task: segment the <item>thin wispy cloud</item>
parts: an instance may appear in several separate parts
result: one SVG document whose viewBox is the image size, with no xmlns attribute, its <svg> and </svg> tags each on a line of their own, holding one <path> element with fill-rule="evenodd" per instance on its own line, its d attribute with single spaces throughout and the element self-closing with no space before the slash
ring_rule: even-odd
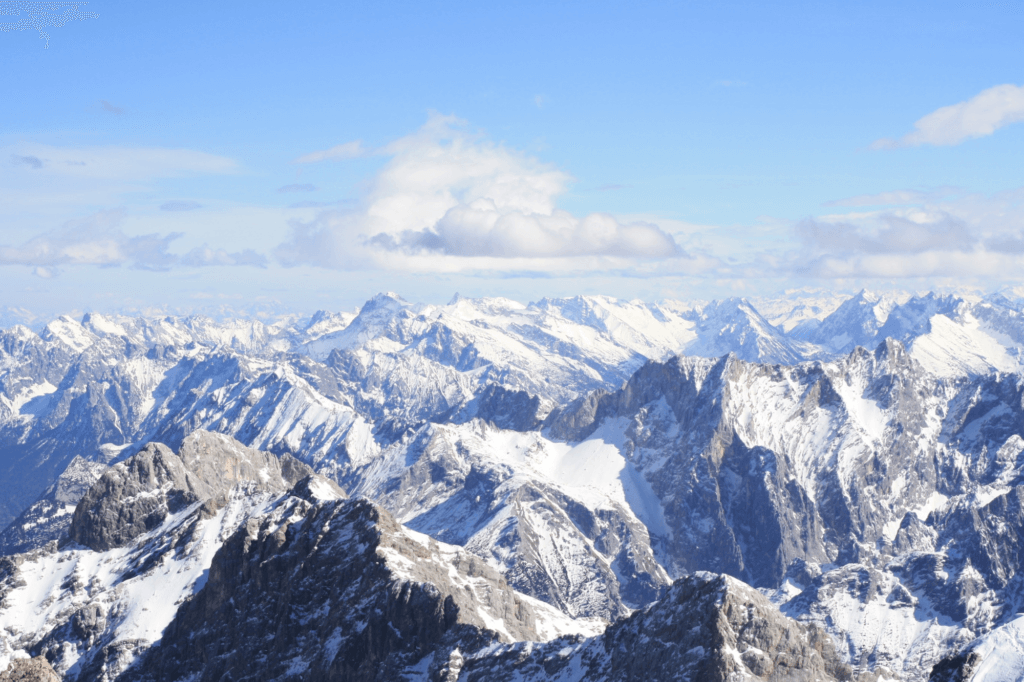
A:
<svg viewBox="0 0 1024 682">
<path fill-rule="evenodd" d="M 293 209 L 312 208 L 323 208 L 350 203 L 346 201 L 319 201 L 307 200 L 305 201 L 300 201 L 288 204 L 287 208 Z"/>
<path fill-rule="evenodd" d="M 278 188 L 276 192 L 283 193 L 312 192 L 318 190 L 315 185 L 306 183 L 308 184 L 290 184 Z"/>
<path fill-rule="evenodd" d="M 325 150 L 316 151 L 306 154 L 295 159 L 294 163 L 306 164 L 319 162 L 327 160 L 339 160 L 355 158 L 366 155 L 370 152 L 363 147 L 360 140 L 340 144 Z"/>
<path fill-rule="evenodd" d="M 179 258 L 177 263 L 183 266 L 190 267 L 231 266 L 249 266 L 265 268 L 268 264 L 268 260 L 266 256 L 248 248 L 238 252 L 229 252 L 223 249 L 213 249 L 205 246 L 193 249 Z"/>
<path fill-rule="evenodd" d="M 234 160 L 204 152 L 186 149 L 126 147 L 59 147 L 35 144 L 8 148 L 12 162 L 42 171 L 41 176 L 55 176 L 74 177 L 93 180 L 123 180 L 135 182 L 151 179 L 216 174 L 229 174 L 238 171 L 238 166 Z"/>
<path fill-rule="evenodd" d="M 177 212 L 194 210 L 202 208 L 202 204 L 194 201 L 176 200 L 168 201 L 160 205 L 160 209 L 163 211 Z"/>
<path fill-rule="evenodd" d="M 124 109 L 118 106 L 117 106 L 106 100 L 100 100 L 101 106 L 106 112 L 116 115 L 120 115 L 124 114 Z"/>
<path fill-rule="evenodd" d="M 864 194 L 837 200 L 828 201 L 823 205 L 831 207 L 855 207 L 901 205 L 920 203 L 936 197 L 933 193 L 910 190 L 901 190 L 872 194 Z"/>
<path fill-rule="evenodd" d="M 898 139 L 883 138 L 872 144 L 873 149 L 886 149 L 926 145 L 941 146 L 951 146 L 960 144 L 967 140 L 988 136 L 1004 126 L 1024 120 L 1024 86 L 1005 84 L 986 89 L 971 99 L 952 105 L 943 107 L 919 119 L 914 125 L 914 130 Z"/>
<path fill-rule="evenodd" d="M 44 165 L 44 161 L 36 156 L 11 154 L 11 162 L 16 165 L 25 166 L 34 169 L 41 169 Z"/>
<path fill-rule="evenodd" d="M 287 265 L 309 264 L 342 269 L 376 266 L 403 269 L 443 269 L 453 271 L 471 267 L 502 269 L 501 262 L 519 259 L 560 259 L 559 267 L 575 258 L 662 259 L 684 255 L 672 237 L 650 222 L 622 223 L 606 213 L 579 217 L 557 208 L 556 199 L 565 192 L 572 178 L 561 170 L 469 131 L 464 121 L 434 114 L 418 132 L 392 142 L 382 151 L 392 158 L 370 183 L 356 210 L 324 212 L 313 222 L 292 222 L 292 238 L 277 249 L 277 257 Z M 506 268 L 522 268 L 522 263 L 507 264 Z"/>
</svg>

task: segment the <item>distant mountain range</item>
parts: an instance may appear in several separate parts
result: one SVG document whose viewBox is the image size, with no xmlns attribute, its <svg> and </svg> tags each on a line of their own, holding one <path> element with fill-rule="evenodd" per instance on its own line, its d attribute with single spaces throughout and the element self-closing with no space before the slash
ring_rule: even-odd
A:
<svg viewBox="0 0 1024 682">
<path fill-rule="evenodd" d="M 61 317 L 35 332 L 18 325 L 0 332 L 0 527 L 0 672 L 9 660 L 73 680 L 223 679 L 621 680 L 634 679 L 1018 679 L 1024 672 L 1021 568 L 1024 561 L 1024 302 L 1003 296 L 879 296 L 864 291 L 853 297 L 764 301 L 733 299 L 700 304 L 624 302 L 604 297 L 546 299 L 527 305 L 504 299 L 454 299 L 445 306 L 412 305 L 393 293 L 379 294 L 353 314 L 320 312 L 308 319 L 270 325 L 256 321 L 107 316 Z"/>
</svg>

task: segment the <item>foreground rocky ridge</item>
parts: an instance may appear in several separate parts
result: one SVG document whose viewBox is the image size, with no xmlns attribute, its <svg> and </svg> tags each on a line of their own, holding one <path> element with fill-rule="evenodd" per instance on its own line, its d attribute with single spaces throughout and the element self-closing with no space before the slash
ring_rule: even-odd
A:
<svg viewBox="0 0 1024 682">
<path fill-rule="evenodd" d="M 4 635 L 0 663 L 10 663 L 9 679 L 122 680 L 195 680 L 235 678 L 386 680 L 547 679 L 570 657 L 586 659 L 586 679 L 632 679 L 642 657 L 648 680 L 773 679 L 848 679 L 848 673 L 823 631 L 788 620 L 760 594 L 729 578 L 703 574 L 677 582 L 664 600 L 600 633 L 604 623 L 571 620 L 551 606 L 512 590 L 501 574 L 470 553 L 404 528 L 387 512 L 366 499 L 346 500 L 336 485 L 289 462 L 248 448 L 219 434 L 195 432 L 176 454 L 155 443 L 107 471 L 79 502 L 69 534 L 93 542 L 94 548 L 54 546 L 4 559 L 0 571 L 0 629 Z M 283 493 L 287 471 L 303 476 Z M 631 650 L 634 661 L 621 659 L 623 650 Z"/>
<path fill-rule="evenodd" d="M 178 455 L 156 443 L 106 471 L 78 503 L 62 547 L 55 541 L 33 551 L 0 559 L 0 660 L 7 660 L 19 652 L 45 656 L 64 679 L 112 679 L 158 638 L 179 604 L 204 585 L 207 567 L 218 548 L 243 520 L 272 506 L 283 492 L 315 476 L 307 465 L 254 451 L 221 434 L 198 431 L 187 437 Z M 321 486 L 338 496 L 343 495 L 333 482 L 317 478 Z"/>
<path fill-rule="evenodd" d="M 211 564 L 209 578 L 202 591 L 181 607 L 160 641 L 123 679 L 155 680 L 243 678 L 385 680 L 426 673 L 425 680 L 435 675 L 452 650 L 476 650 L 495 642 L 538 641 L 552 625 L 547 619 L 566 620 L 551 608 L 513 592 L 497 572 L 472 555 L 403 529 L 386 512 L 367 501 L 304 500 L 292 496 L 263 517 L 250 519 L 222 547 Z"/>
</svg>

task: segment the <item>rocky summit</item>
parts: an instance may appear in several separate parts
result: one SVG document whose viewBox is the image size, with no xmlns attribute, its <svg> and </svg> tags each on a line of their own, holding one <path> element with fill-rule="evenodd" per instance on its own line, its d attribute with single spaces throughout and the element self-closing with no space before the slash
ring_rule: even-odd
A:
<svg viewBox="0 0 1024 682">
<path fill-rule="evenodd" d="M 457 297 L 446 306 L 413 305 L 392 294 L 377 295 L 358 311 L 281 322 L 100 316 L 56 319 L 36 332 L 20 327 L 0 331 L 0 504 L 7 525 L 0 539 L 0 673 L 13 679 L 118 680 L 283 679 L 420 680 L 1015 680 L 1024 674 L 1022 552 L 1024 481 L 1024 302 L 1002 296 L 882 296 L 863 292 L 853 297 L 645 304 L 597 297 L 517 302 Z"/>
</svg>

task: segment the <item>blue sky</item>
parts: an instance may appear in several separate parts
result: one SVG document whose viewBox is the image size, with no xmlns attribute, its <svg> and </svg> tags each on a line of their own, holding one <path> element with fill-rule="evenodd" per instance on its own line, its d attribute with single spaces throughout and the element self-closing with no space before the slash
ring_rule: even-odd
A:
<svg viewBox="0 0 1024 682">
<path fill-rule="evenodd" d="M 498 8 L 495 3 L 147 3 L 94 0 L 78 9 L 97 16 L 45 28 L 49 44 L 31 27 L 0 32 L 4 106 L 0 108 L 0 268 L 5 286 L 0 308 L 23 308 L 38 316 L 80 311 L 271 312 L 352 308 L 378 290 L 394 290 L 413 300 L 444 301 L 456 292 L 517 298 L 594 293 L 645 299 L 761 295 L 799 287 L 823 289 L 972 287 L 990 290 L 1016 285 L 1024 251 L 1024 78 L 1020 48 L 1024 17 L 1015 3 L 517 3 Z M 24 11 L 0 16 L 11 29 L 32 17 Z"/>
</svg>

